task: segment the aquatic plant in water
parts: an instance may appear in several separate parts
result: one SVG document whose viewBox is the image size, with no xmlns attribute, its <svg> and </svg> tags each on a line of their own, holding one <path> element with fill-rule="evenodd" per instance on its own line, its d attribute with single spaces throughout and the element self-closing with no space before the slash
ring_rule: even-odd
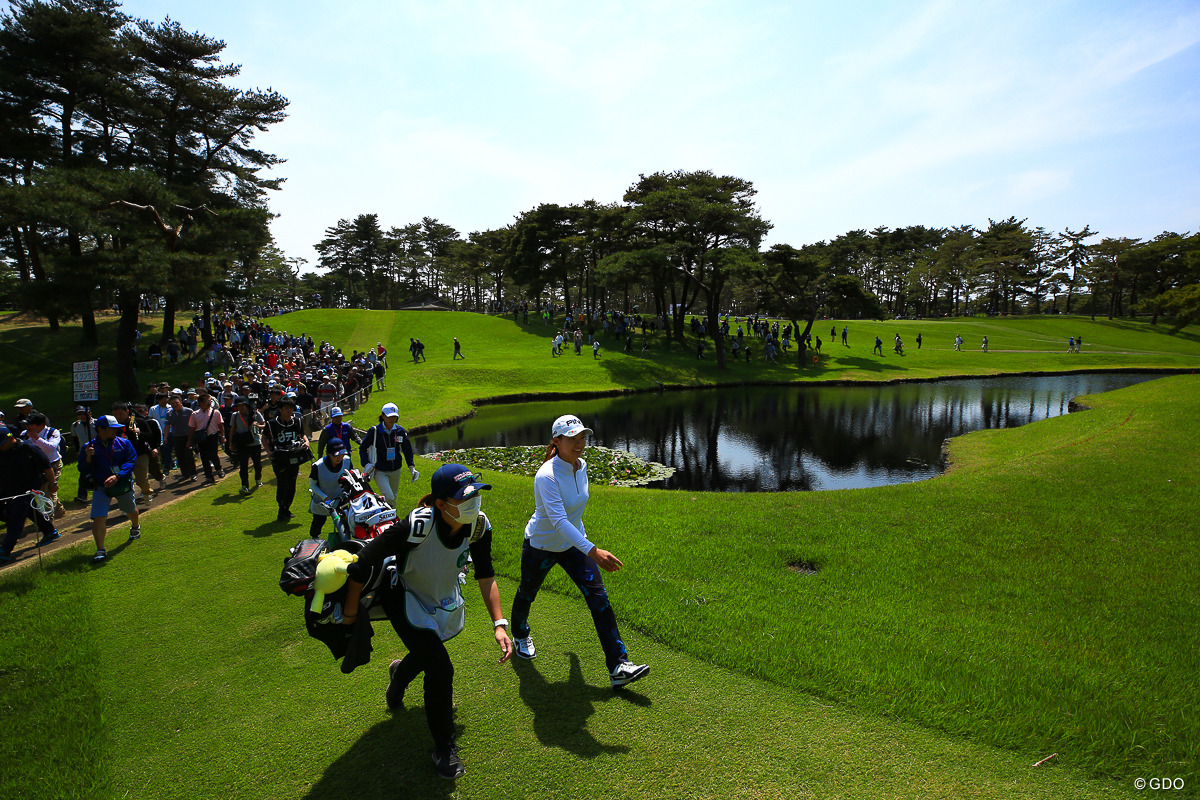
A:
<svg viewBox="0 0 1200 800">
<path fill-rule="evenodd" d="M 588 466 L 590 482 L 618 486 L 637 486 L 665 479 L 675 472 L 674 468 L 654 462 L 645 461 L 628 452 L 599 446 L 587 446 L 583 456 Z M 494 447 L 445 450 L 427 455 L 431 459 L 449 463 L 459 463 L 477 470 L 491 470 L 532 477 L 544 461 L 544 446 L 518 446 L 514 447 Z"/>
</svg>

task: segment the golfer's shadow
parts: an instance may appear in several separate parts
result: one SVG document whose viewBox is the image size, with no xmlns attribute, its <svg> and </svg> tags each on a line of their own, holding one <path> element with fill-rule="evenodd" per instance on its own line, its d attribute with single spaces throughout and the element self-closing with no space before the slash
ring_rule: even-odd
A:
<svg viewBox="0 0 1200 800">
<path fill-rule="evenodd" d="M 588 685 L 584 678 L 578 655 L 572 652 L 567 655 L 571 663 L 567 681 L 551 683 L 538 671 L 533 662 L 518 658 L 514 659 L 514 670 L 518 676 L 520 698 L 534 714 L 534 733 L 544 746 L 559 747 L 577 756 L 591 758 L 606 753 L 625 753 L 630 749 L 624 745 L 600 743 L 586 728 L 587 719 L 594 713 L 594 702 L 614 700 L 615 694 L 611 688 L 602 688 Z"/>
<path fill-rule="evenodd" d="M 344 753 L 333 761 L 305 796 L 305 800 L 391 800 L 397 796 L 413 800 L 448 800 L 453 794 L 455 783 L 436 776 L 431 756 L 432 746 L 423 710 L 417 708 L 403 710 L 376 724 L 354 741 L 347 738 L 339 741 Z"/>
</svg>

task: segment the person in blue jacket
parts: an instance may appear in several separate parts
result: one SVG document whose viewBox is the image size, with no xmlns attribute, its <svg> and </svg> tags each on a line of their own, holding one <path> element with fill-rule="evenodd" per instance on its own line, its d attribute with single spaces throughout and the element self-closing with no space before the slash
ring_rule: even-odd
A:
<svg viewBox="0 0 1200 800">
<path fill-rule="evenodd" d="M 414 452 L 406 429 L 398 424 L 399 411 L 396 404 L 388 403 L 383 406 L 380 423 L 367 430 L 360 445 L 360 459 L 364 474 L 368 479 L 374 477 L 380 493 L 390 505 L 395 506 L 402 468 L 405 462 L 413 482 L 417 481 L 420 473 L 414 468 Z"/>
<path fill-rule="evenodd" d="M 136 540 L 141 536 L 140 517 L 133 494 L 133 471 L 137 456 L 133 443 L 118 434 L 123 427 L 113 415 L 95 418 L 96 437 L 82 447 L 78 460 L 80 467 L 92 475 L 95 487 L 91 507 L 92 531 L 97 550 L 92 562 L 104 562 L 108 556 L 105 548 L 106 526 L 111 500 L 115 499 L 120 509 L 129 517 L 131 524 L 129 539 Z"/>
<path fill-rule="evenodd" d="M 325 455 L 328 444 L 335 439 L 341 440 L 346 447 L 350 447 L 350 442 L 359 442 L 358 435 L 349 423 L 343 422 L 343 410 L 339 407 L 333 407 L 330 411 L 331 422 L 323 428 L 319 437 L 317 453 L 319 457 Z"/>
</svg>

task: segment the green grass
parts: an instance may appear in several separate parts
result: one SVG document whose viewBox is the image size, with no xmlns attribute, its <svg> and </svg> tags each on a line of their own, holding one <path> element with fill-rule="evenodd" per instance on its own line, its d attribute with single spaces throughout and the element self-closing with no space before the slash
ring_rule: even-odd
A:
<svg viewBox="0 0 1200 800">
<path fill-rule="evenodd" d="M 1198 467 L 1188 444 L 1200 435 L 1198 379 L 1186 374 L 1092 398 L 1094 410 L 1012 430 L 981 432 L 954 440 L 952 471 L 934 481 L 870 490 L 740 496 L 594 487 L 588 531 L 629 565 L 608 580 L 632 653 L 654 664 L 653 676 L 626 697 L 611 697 L 585 607 L 556 573 L 534 609 L 540 656 L 532 665 L 496 667 L 480 602 L 472 602 L 468 631 L 451 644 L 468 777 L 457 788 L 461 797 L 577 797 L 596 784 L 615 797 L 961 797 L 1078 797 L 1127 795 L 1134 777 L 1194 776 L 1200 737 L 1196 680 Z M 21 754 L 0 766 L 0 797 L 318 797 L 449 796 L 450 787 L 431 778 L 420 712 L 389 718 L 380 708 L 384 666 L 400 648 L 390 630 L 378 629 L 373 664 L 347 678 L 301 630 L 298 604 L 274 588 L 284 550 L 303 535 L 300 524 L 281 531 L 262 492 L 243 500 L 222 486 L 146 515 L 146 536 L 94 571 L 86 545 L 0 576 L 0 671 L 7 679 L 0 723 Z M 567 394 L 742 380 L 893 379 L 1088 368 L 1194 368 L 1200 360 L 1195 327 L 1173 336 L 1144 324 L 1054 318 L 850 324 L 852 345 L 817 369 L 755 363 L 720 372 L 685 348 L 658 348 L 651 359 L 608 352 L 550 359 L 549 329 L 500 319 L 448 313 L 301 312 L 278 324 L 360 350 L 383 339 L 393 354 L 387 391 L 374 395 L 360 417 L 395 398 L 409 428 L 469 412 L 471 399 L 541 393 Z M 48 409 L 59 379 L 39 359 L 75 360 L 71 328 L 49 338 L 0 321 L 0 337 L 20 378 L 9 390 Z M 488 514 L 494 521 L 505 608 L 511 601 L 522 527 L 530 511 L 531 479 L 489 472 Z M 901 329 L 910 355 L 869 357 L 875 330 L 886 342 Z M 404 363 L 408 336 L 425 339 L 429 363 Z M 1049 352 L 1054 340 L 1083 334 L 1084 355 Z M 467 362 L 449 360 L 453 335 L 462 340 Z M 794 561 L 816 563 L 815 576 L 788 570 Z M 203 375 L 194 363 L 177 369 L 175 380 Z M 956 331 L 968 341 L 964 353 L 949 350 Z M 1028 765 L 1054 751 L 1060 755 L 1038 770 Z M 400 505 L 415 503 L 419 489 L 409 485 Z M 994 352 L 976 352 L 984 330 Z"/>
<path fill-rule="evenodd" d="M 23 595 L 4 605 L 5 635 L 24 630 L 18 643 L 26 681 L 44 691 L 9 690 L 3 723 L 22 722 L 23 744 L 0 775 L 0 795 L 5 797 L 272 798 L 451 797 L 451 785 L 433 776 L 419 690 L 410 694 L 410 710 L 391 716 L 382 708 L 387 662 L 404 651 L 389 627 L 377 626 L 372 663 L 344 677 L 321 645 L 303 635 L 298 602 L 275 589 L 282 551 L 301 535 L 302 525 L 263 524 L 263 503 L 210 491 L 146 517 L 144 538 L 116 551 L 109 565 L 92 570 L 86 546 L 64 551 L 19 575 Z M 1077 798 L 1129 796 L 1128 784 L 1088 779 L 1055 763 L 1033 770 L 1030 757 L 834 704 L 679 652 L 628 624 L 636 585 L 650 579 L 633 559 L 610 583 L 632 654 L 652 664 L 652 676 L 621 694 L 608 689 L 603 659 L 582 600 L 544 592 L 533 610 L 540 653 L 535 661 L 500 666 L 478 595 L 469 594 L 468 628 L 449 645 L 456 667 L 457 722 L 468 772 L 452 795 L 467 798 L 595 796 L 702 798 L 886 797 Z M 60 591 L 76 601 L 51 631 L 43 623 Z M 93 658 L 78 665 L 55 653 L 63 642 Z M 509 524 L 498 531 L 504 548 L 515 549 L 520 533 Z M 497 487 L 496 495 L 529 488 L 527 479 L 511 479 Z M 516 585 L 502 578 L 501 592 L 507 607 Z"/>
</svg>

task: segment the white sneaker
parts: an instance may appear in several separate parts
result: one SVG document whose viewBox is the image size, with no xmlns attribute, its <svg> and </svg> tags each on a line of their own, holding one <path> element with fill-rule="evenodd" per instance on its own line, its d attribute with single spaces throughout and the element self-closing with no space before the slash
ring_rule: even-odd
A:
<svg viewBox="0 0 1200 800">
<path fill-rule="evenodd" d="M 102 549 L 98 549 L 92 560 L 94 564 L 95 563 L 103 562 L 107 558 L 106 550 Z"/>
<path fill-rule="evenodd" d="M 524 637 L 526 638 L 514 639 L 514 647 L 516 655 L 525 659 L 533 659 L 536 655 L 536 649 L 531 637 Z"/>
<path fill-rule="evenodd" d="M 648 665 L 637 665 L 630 662 L 624 662 L 620 664 L 611 672 L 610 677 L 612 688 L 616 689 L 638 680 L 647 675 L 650 669 Z"/>
<path fill-rule="evenodd" d="M 136 527 L 131 527 L 129 535 L 129 540 L 132 541 L 139 539 L 141 536 L 141 530 L 140 526 Z"/>
</svg>

